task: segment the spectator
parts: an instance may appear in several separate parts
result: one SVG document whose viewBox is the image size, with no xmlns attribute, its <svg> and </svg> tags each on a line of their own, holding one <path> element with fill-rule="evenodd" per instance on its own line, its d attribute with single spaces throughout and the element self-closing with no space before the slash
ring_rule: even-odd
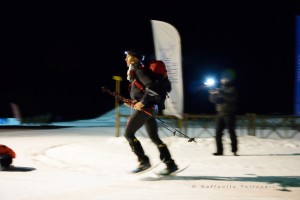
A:
<svg viewBox="0 0 300 200">
<path fill-rule="evenodd" d="M 212 155 L 218 156 L 222 156 L 224 152 L 222 138 L 224 134 L 224 130 L 227 129 L 229 133 L 231 142 L 231 151 L 233 152 L 234 156 L 238 156 L 237 152 L 238 150 L 238 142 L 236 133 L 235 128 L 236 119 L 237 99 L 237 93 L 236 88 L 233 84 L 233 78 L 227 74 L 223 74 L 220 80 L 221 84 L 220 88 L 209 91 L 209 101 L 215 104 L 216 114 L 216 130 L 215 134 L 216 148 L 216 152 Z"/>
</svg>

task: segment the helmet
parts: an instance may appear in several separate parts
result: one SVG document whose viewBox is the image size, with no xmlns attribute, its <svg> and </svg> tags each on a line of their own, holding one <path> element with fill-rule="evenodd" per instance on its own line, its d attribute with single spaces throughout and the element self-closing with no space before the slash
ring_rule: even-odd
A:
<svg viewBox="0 0 300 200">
<path fill-rule="evenodd" d="M 126 55 L 128 54 L 133 56 L 137 58 L 142 61 L 143 61 L 145 57 L 143 53 L 133 50 L 128 50 L 124 52 Z"/>
</svg>

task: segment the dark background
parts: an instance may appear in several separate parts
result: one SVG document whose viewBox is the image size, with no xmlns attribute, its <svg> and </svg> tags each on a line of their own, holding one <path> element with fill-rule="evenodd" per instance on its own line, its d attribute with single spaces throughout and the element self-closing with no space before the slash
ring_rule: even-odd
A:
<svg viewBox="0 0 300 200">
<path fill-rule="evenodd" d="M 150 20 L 159 20 L 172 24 L 179 32 L 181 39 L 183 81 L 184 79 L 184 112 L 190 114 L 207 114 L 214 113 L 213 105 L 208 102 L 207 89 L 201 87 L 205 76 L 209 74 L 219 75 L 225 69 L 231 68 L 236 74 L 235 81 L 239 91 L 239 114 L 251 113 L 266 114 L 293 114 L 294 110 L 295 46 L 295 20 L 299 12 L 299 1 L 212 1 L 192 3 L 186 1 L 178 3 L 138 2 L 131 1 L 96 3 L 69 2 L 51 3 L 17 3 L 1 2 L 1 84 L 0 117 L 12 117 L 10 102 L 18 104 L 24 117 L 28 117 L 50 113 L 54 116 L 52 120 L 66 120 L 94 118 L 114 108 L 114 99 L 100 90 L 102 85 L 114 90 L 115 86 L 114 75 L 123 77 L 121 84 L 121 94 L 128 96 L 127 91 L 126 70 L 124 50 L 133 48 L 142 50 L 148 58 L 154 55 L 152 32 Z"/>
</svg>

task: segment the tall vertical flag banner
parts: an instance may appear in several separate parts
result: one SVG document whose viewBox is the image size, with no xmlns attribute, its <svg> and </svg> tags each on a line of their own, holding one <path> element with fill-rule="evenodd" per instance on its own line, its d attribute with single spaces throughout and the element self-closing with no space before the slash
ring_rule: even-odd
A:
<svg viewBox="0 0 300 200">
<path fill-rule="evenodd" d="M 295 52 L 296 51 L 295 59 L 296 57 L 295 64 L 296 62 L 295 71 L 295 94 L 294 99 L 295 97 L 294 104 L 294 114 L 298 116 L 300 116 L 300 16 L 296 16 L 296 46 Z"/>
<path fill-rule="evenodd" d="M 176 28 L 168 23 L 162 21 L 152 20 L 151 21 L 155 52 L 156 59 L 161 60 L 166 64 L 167 69 L 170 80 L 172 84 L 172 90 L 169 94 L 169 98 L 166 99 L 166 108 L 163 112 L 163 114 L 168 115 L 172 115 L 177 117 L 181 119 L 183 118 L 184 109 L 183 81 L 182 74 L 181 51 L 181 42 L 179 34 Z"/>
</svg>

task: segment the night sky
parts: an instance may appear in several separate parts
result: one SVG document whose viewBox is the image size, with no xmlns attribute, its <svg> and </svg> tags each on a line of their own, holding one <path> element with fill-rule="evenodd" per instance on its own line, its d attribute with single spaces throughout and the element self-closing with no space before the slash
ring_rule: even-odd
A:
<svg viewBox="0 0 300 200">
<path fill-rule="evenodd" d="M 192 3 L 184 2 L 161 5 L 154 1 L 146 3 L 129 1 L 118 3 L 114 2 L 98 3 L 79 3 L 75 1 L 66 3 L 1 3 L 1 84 L 0 117 L 13 117 L 9 104 L 11 102 L 18 104 L 24 117 L 28 117 L 50 113 L 54 116 L 53 120 L 66 120 L 94 118 L 114 108 L 114 99 L 101 91 L 101 86 L 105 86 L 113 90 L 116 82 L 111 78 L 116 75 L 124 78 L 121 84 L 121 94 L 128 97 L 124 49 L 139 49 L 145 53 L 147 58 L 154 57 L 154 50 L 151 25 L 150 20 L 159 20 L 172 24 L 178 31 L 181 37 L 182 65 L 185 101 L 184 112 L 188 114 L 214 114 L 214 107 L 208 100 L 207 89 L 201 86 L 206 75 L 214 74 L 218 76 L 225 69 L 233 69 L 236 74 L 236 83 L 239 93 L 238 114 L 252 113 L 263 114 L 281 114 L 292 115 L 294 111 L 295 45 L 295 17 L 300 14 L 300 1 L 262 1 L 212 1 Z"/>
</svg>

